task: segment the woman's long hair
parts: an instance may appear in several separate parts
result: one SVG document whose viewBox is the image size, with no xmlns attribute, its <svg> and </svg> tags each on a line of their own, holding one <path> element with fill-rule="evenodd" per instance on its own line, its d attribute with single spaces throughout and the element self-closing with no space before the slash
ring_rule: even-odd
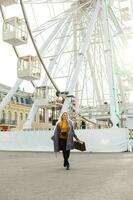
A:
<svg viewBox="0 0 133 200">
<path fill-rule="evenodd" d="M 68 131 L 69 129 L 69 119 L 68 112 L 64 111 L 63 114 L 62 112 L 59 118 L 58 123 L 61 127 L 63 120 L 63 116 L 66 112 L 67 116 L 67 119 L 66 119 L 68 127 Z"/>
<path fill-rule="evenodd" d="M 58 122 L 61 122 L 63 120 L 63 116 L 66 112 L 67 116 L 67 122 L 69 119 L 68 113 L 69 112 L 65 111 L 64 112 L 60 114 L 60 116 L 58 120 Z"/>
</svg>

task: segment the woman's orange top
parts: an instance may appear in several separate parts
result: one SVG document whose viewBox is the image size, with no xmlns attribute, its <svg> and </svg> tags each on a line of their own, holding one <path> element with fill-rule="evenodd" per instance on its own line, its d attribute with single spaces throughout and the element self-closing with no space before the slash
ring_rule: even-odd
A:
<svg viewBox="0 0 133 200">
<path fill-rule="evenodd" d="M 67 139 L 69 129 L 68 122 L 66 120 L 62 120 L 60 123 L 60 131 L 61 129 L 60 134 L 60 138 L 63 139 Z"/>
</svg>

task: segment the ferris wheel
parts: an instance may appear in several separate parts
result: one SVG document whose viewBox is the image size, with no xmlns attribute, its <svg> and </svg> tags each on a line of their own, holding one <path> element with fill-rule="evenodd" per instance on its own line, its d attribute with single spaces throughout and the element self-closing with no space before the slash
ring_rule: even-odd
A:
<svg viewBox="0 0 133 200">
<path fill-rule="evenodd" d="M 14 47 L 19 59 L 18 64 L 18 80 L 7 96 L 1 104 L 0 111 L 2 110 L 18 87 L 23 80 L 33 81 L 43 77 L 37 86 L 35 94 L 36 98 L 33 105 L 26 122 L 23 128 L 31 128 L 31 124 L 39 106 L 47 106 L 49 100 L 45 97 L 49 95 L 49 91 L 52 90 L 52 102 L 58 99 L 63 98 L 62 103 L 61 112 L 72 109 L 77 113 L 89 119 L 94 119 L 102 117 L 109 117 L 114 127 L 119 123 L 122 114 L 128 115 L 128 106 L 132 107 L 131 103 L 132 85 L 132 60 L 129 56 L 133 42 L 132 38 L 133 34 L 133 4 L 132 0 L 79 0 L 22 0 L 18 1 L 12 0 L 0 0 L 1 8 L 5 13 L 4 22 L 3 35 L 4 41 L 10 43 Z M 38 95 L 46 93 L 44 99 L 39 100 Z"/>
</svg>

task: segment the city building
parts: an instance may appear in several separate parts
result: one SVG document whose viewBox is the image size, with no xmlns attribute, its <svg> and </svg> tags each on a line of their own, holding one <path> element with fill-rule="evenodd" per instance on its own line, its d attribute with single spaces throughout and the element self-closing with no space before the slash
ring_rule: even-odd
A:
<svg viewBox="0 0 133 200">
<path fill-rule="evenodd" d="M 31 96 L 31 94 L 24 91 L 21 91 L 18 89 L 14 96 L 11 99 L 10 103 L 5 107 L 0 116 L 0 131 L 16 130 L 20 130 L 22 128 L 23 124 L 27 118 L 28 116 L 28 114 L 33 102 Z M 3 99 L 7 94 L 11 88 L 8 86 L 1 84 L 0 85 L 0 101 L 4 100 Z"/>
<path fill-rule="evenodd" d="M 32 106 L 34 99 L 34 94 L 23 91 L 22 91 L 19 89 L 18 89 L 13 97 L 11 97 L 11 99 L 10 103 L 6 105 L 4 109 L 0 115 L 0 131 L 13 131 L 22 130 L 23 128 L 23 126 L 27 119 L 28 115 L 29 112 Z M 56 103 L 51 102 L 47 108 L 42 106 L 42 107 L 39 108 L 37 113 L 32 123 L 32 128 L 30 129 L 37 130 L 48 130 L 53 129 L 55 124 L 57 120 L 59 115 L 60 107 L 56 108 Z M 11 88 L 12 87 L 7 86 L 3 84 L 0 84 L 0 103 L 7 94 Z"/>
</svg>

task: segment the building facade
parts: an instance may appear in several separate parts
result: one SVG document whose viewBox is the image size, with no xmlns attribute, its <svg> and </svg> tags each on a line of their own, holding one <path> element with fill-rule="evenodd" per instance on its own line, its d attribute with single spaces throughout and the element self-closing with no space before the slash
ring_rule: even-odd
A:
<svg viewBox="0 0 133 200">
<path fill-rule="evenodd" d="M 23 124 L 27 118 L 33 102 L 31 96 L 31 94 L 23 91 L 18 90 L 15 94 L 11 99 L 10 103 L 5 107 L 0 115 L 0 131 L 18 130 L 19 130 L 22 128 Z M 5 85 L 1 84 L 0 85 L 0 101 L 2 101 L 5 96 L 6 96 L 8 92 L 11 88 Z"/>
<path fill-rule="evenodd" d="M 10 103 L 4 108 L 0 115 L 0 131 L 14 131 L 21 130 L 23 129 L 23 125 L 26 121 L 28 116 L 28 114 L 32 106 L 34 98 L 34 94 L 25 92 L 18 89 L 14 95 L 11 99 Z M 48 106 L 43 106 L 39 108 L 37 113 L 32 123 L 32 129 L 35 130 L 48 130 L 53 129 L 58 118 L 59 114 L 58 111 L 59 113 L 60 108 L 57 109 L 56 104 L 51 104 L 51 101 Z M 0 103 L 7 94 L 11 88 L 11 87 L 1 84 L 0 85 Z"/>
</svg>

